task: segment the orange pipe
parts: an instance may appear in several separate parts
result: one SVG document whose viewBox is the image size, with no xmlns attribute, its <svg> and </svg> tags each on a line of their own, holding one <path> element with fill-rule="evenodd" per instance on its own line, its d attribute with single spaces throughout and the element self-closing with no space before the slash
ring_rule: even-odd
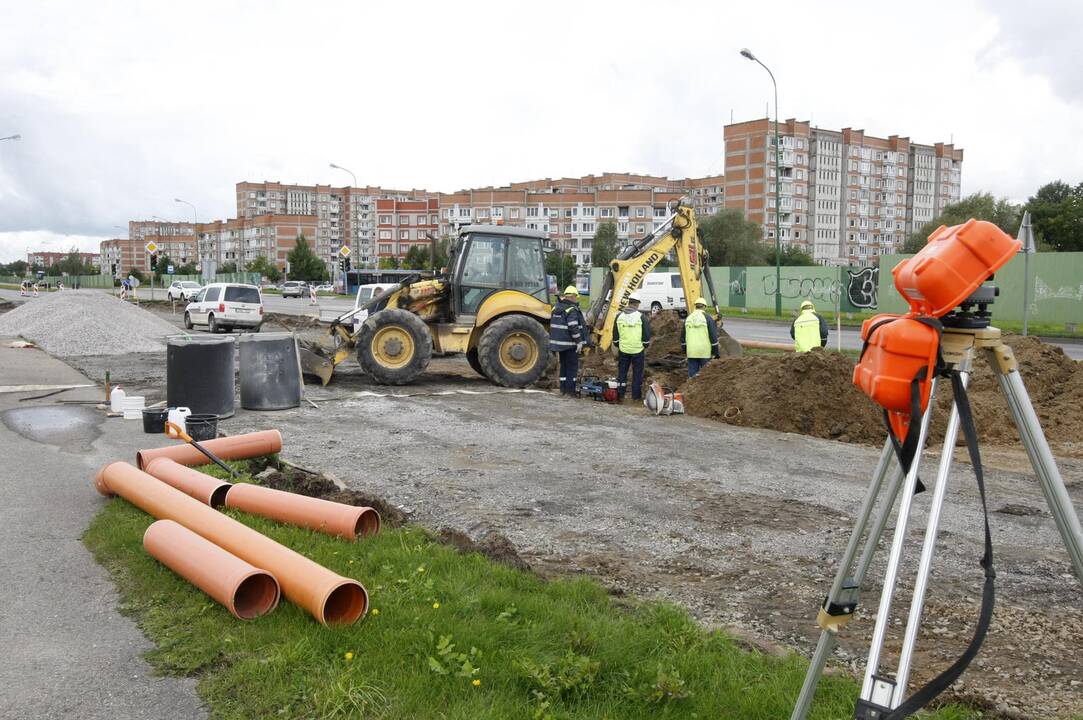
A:
<svg viewBox="0 0 1083 720">
<path fill-rule="evenodd" d="M 305 527 L 349 540 L 355 540 L 358 535 L 365 536 L 374 534 L 380 529 L 380 516 L 374 508 L 353 506 L 250 484 L 232 484 L 224 500 L 227 507 L 263 516 L 277 521 Z"/>
<path fill-rule="evenodd" d="M 277 429 L 258 432 L 210 440 L 199 443 L 206 449 L 223 460 L 243 459 L 276 453 L 280 451 L 282 446 L 282 437 Z M 167 457 L 182 465 L 193 466 L 206 464 L 211 461 L 191 445 L 186 443 L 159 448 L 138 450 L 137 455 L 137 466 L 145 470 L 147 463 L 158 457 Z"/>
<path fill-rule="evenodd" d="M 126 499 L 155 518 L 173 520 L 218 546 L 257 567 L 265 569 L 277 579 L 286 598 L 309 612 L 322 624 L 351 624 L 367 611 L 368 597 L 365 588 L 355 580 L 338 575 L 256 531 L 198 501 L 124 462 L 114 462 L 100 469 L 94 484 Z"/>
<path fill-rule="evenodd" d="M 217 546 L 176 522 L 167 519 L 155 521 L 144 533 L 143 544 L 148 553 L 224 606 L 238 619 L 247 620 L 266 614 L 277 606 L 280 594 L 279 584 L 271 574 L 257 568 Z"/>
<path fill-rule="evenodd" d="M 232 484 L 180 464 L 167 457 L 159 456 L 147 461 L 144 471 L 170 486 L 211 507 L 218 508 L 225 504 L 226 495 Z"/>
</svg>

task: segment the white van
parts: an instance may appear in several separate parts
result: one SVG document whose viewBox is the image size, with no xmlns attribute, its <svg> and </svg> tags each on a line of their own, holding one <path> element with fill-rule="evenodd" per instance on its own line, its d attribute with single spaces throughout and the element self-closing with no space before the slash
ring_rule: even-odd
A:
<svg viewBox="0 0 1083 720">
<path fill-rule="evenodd" d="M 399 283 L 374 283 L 374 284 L 359 285 L 356 295 L 354 308 L 357 309 L 374 298 L 389 290 L 394 289 L 399 287 Z M 368 318 L 368 310 L 362 310 L 352 317 L 355 332 L 360 329 L 361 324 Z"/>
<path fill-rule="evenodd" d="M 192 329 L 194 325 L 206 325 L 209 332 L 229 331 L 235 328 L 246 328 L 258 333 L 263 321 L 264 309 L 259 288 L 253 285 L 230 283 L 213 283 L 205 286 L 185 308 L 184 324 L 187 329 Z"/>
<path fill-rule="evenodd" d="M 641 296 L 641 309 L 652 311 L 676 309 L 681 311 L 685 309 L 684 293 L 679 272 L 655 272 L 647 275 L 644 280 L 639 292 Z"/>
</svg>

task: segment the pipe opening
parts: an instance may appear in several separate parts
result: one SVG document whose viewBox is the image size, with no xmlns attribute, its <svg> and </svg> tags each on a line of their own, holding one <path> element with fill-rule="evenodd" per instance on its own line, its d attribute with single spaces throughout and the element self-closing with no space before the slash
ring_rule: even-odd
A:
<svg viewBox="0 0 1083 720">
<path fill-rule="evenodd" d="M 265 614 L 271 611 L 278 603 L 280 590 L 277 582 L 273 576 L 264 572 L 257 572 L 244 579 L 238 586 L 233 597 L 233 608 L 237 616 L 242 619 L 251 619 Z"/>
<path fill-rule="evenodd" d="M 143 452 L 141 449 L 139 452 L 138 450 L 136 456 L 137 464 L 137 468 L 145 471 L 145 464 Z"/>
<path fill-rule="evenodd" d="M 374 508 L 363 508 L 356 521 L 354 530 L 356 536 L 368 536 L 376 534 L 380 530 L 381 520 L 380 515 Z"/>
<path fill-rule="evenodd" d="M 367 610 L 368 599 L 367 592 L 357 581 L 347 580 L 332 590 L 324 602 L 322 615 L 324 623 L 328 625 L 341 624 L 351 624 L 357 621 Z"/>
<path fill-rule="evenodd" d="M 225 505 L 227 495 L 232 486 L 231 484 L 223 483 L 214 490 L 210 496 L 209 503 L 212 508 L 219 508 Z"/>
</svg>

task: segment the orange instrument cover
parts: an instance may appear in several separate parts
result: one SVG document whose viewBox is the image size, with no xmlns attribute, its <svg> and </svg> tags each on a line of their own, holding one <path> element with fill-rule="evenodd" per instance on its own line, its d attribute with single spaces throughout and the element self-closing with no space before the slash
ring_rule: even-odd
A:
<svg viewBox="0 0 1083 720">
<path fill-rule="evenodd" d="M 963 224 L 950 227 L 942 226 L 930 235 L 926 246 L 914 256 L 898 264 L 892 271 L 896 288 L 909 303 L 914 313 L 940 317 L 949 312 L 969 296 L 996 271 L 1008 262 L 1020 248 L 1021 243 L 990 222 L 971 219 Z"/>
<path fill-rule="evenodd" d="M 917 379 L 919 389 L 920 411 L 924 412 L 929 400 L 933 370 L 937 362 L 939 343 L 939 331 L 931 324 L 937 321 L 923 322 L 908 315 L 903 316 L 883 314 L 867 319 L 862 325 L 862 337 L 865 343 L 861 359 L 855 367 L 853 381 L 863 392 L 888 412 L 889 422 L 896 437 L 901 439 L 905 437 L 910 424 L 913 401 L 911 384 Z"/>
</svg>

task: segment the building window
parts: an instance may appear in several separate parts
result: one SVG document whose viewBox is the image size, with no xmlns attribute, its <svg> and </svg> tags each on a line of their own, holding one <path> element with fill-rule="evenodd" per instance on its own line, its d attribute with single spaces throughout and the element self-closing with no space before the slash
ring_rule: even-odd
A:
<svg viewBox="0 0 1083 720">
<path fill-rule="evenodd" d="M 400 230 L 400 237 L 399 235 L 400 240 L 408 240 L 409 238 L 409 231 L 407 230 Z"/>
<path fill-rule="evenodd" d="M 518 219 L 519 217 L 519 208 L 511 208 L 510 211 L 510 218 L 513 219 Z"/>
<path fill-rule="evenodd" d="M 471 214 L 471 211 L 469 207 L 459 207 L 458 214 L 460 218 L 469 218 Z"/>
<path fill-rule="evenodd" d="M 612 208 L 606 207 L 601 209 L 601 217 L 608 218 L 612 217 Z"/>
<path fill-rule="evenodd" d="M 527 207 L 527 217 L 538 217 L 539 213 L 539 207 Z"/>
<path fill-rule="evenodd" d="M 379 215 L 379 224 L 388 225 L 392 223 L 392 217 L 389 215 Z"/>
</svg>

